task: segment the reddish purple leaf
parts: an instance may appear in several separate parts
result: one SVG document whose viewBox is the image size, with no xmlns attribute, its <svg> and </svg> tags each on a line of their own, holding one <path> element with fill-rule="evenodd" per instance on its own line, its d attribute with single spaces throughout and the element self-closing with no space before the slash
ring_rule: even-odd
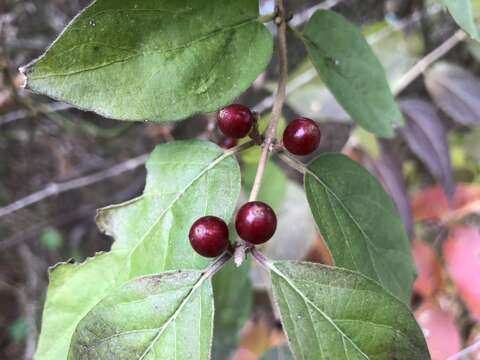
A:
<svg viewBox="0 0 480 360">
<path fill-rule="evenodd" d="M 380 159 L 371 164 L 365 164 L 371 167 L 374 172 L 382 183 L 384 188 L 392 198 L 399 211 L 400 215 L 410 237 L 413 238 L 414 234 L 414 221 L 409 197 L 405 181 L 401 169 L 401 163 L 396 157 L 393 143 L 389 140 L 382 140 L 381 143 L 382 150 Z"/>
<path fill-rule="evenodd" d="M 444 63 L 438 63 L 425 73 L 425 84 L 436 105 L 455 121 L 466 126 L 480 126 L 480 79 L 473 74 L 455 65 Z"/>
<path fill-rule="evenodd" d="M 440 261 L 433 247 L 428 243 L 422 240 L 414 240 L 412 243 L 412 251 L 415 261 L 418 276 L 414 284 L 414 292 L 424 297 L 429 298 L 438 290 L 442 282 L 442 270 Z"/>
<path fill-rule="evenodd" d="M 448 196 L 451 200 L 455 191 L 455 186 L 447 139 L 447 132 L 434 106 L 428 102 L 422 100 L 412 99 L 408 99 L 400 101 L 400 107 L 406 118 L 405 126 L 400 131 L 412 151 L 425 165 L 436 179 L 440 182 Z"/>
<path fill-rule="evenodd" d="M 453 229 L 448 240 L 444 244 L 444 255 L 447 266 L 447 270 L 450 277 L 455 284 L 458 292 L 468 307 L 473 317 L 480 321 L 480 230 L 473 227 L 458 227 Z"/>
<path fill-rule="evenodd" d="M 424 333 L 432 360 L 445 360 L 450 356 L 456 354 L 461 348 L 461 339 L 459 330 L 452 315 L 444 311 L 435 303 L 430 301 L 421 305 L 415 312 L 415 316 Z"/>
</svg>

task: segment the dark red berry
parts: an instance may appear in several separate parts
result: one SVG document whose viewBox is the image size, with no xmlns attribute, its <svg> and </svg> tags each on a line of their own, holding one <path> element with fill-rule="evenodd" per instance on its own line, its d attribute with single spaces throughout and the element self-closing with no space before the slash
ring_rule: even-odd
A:
<svg viewBox="0 0 480 360">
<path fill-rule="evenodd" d="M 254 122 L 254 118 L 252 113 L 249 108 L 239 104 L 233 104 L 226 107 L 219 111 L 218 116 L 218 125 L 223 134 L 228 137 L 238 139 L 242 138 L 248 135 L 252 128 Z"/>
<path fill-rule="evenodd" d="M 233 138 L 224 138 L 221 143 L 221 147 L 225 149 L 230 149 L 238 145 L 238 140 Z"/>
<path fill-rule="evenodd" d="M 308 155 L 317 149 L 320 143 L 321 137 L 321 132 L 317 123 L 311 119 L 305 118 L 297 118 L 290 123 L 285 130 L 283 136 L 283 143 L 286 149 L 291 153 L 295 155 Z"/>
<path fill-rule="evenodd" d="M 222 219 L 214 216 L 206 216 L 195 221 L 190 230 L 189 235 L 190 242 L 194 250 L 201 255 L 207 257 L 216 257 L 222 254 L 227 248 L 229 244 L 229 232 L 228 227 Z"/>
<path fill-rule="evenodd" d="M 277 224 L 277 218 L 272 208 L 263 202 L 255 201 L 247 203 L 241 207 L 237 214 L 235 224 L 238 235 L 244 240 L 253 244 L 261 244 L 269 240 L 274 235 Z"/>
</svg>

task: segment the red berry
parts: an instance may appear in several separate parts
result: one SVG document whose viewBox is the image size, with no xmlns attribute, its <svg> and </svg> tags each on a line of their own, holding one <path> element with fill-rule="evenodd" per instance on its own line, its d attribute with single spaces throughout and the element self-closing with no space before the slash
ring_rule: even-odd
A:
<svg viewBox="0 0 480 360">
<path fill-rule="evenodd" d="M 233 104 L 226 107 L 219 111 L 218 116 L 218 125 L 220 129 L 225 136 L 233 138 L 238 139 L 242 138 L 248 135 L 252 128 L 254 122 L 254 118 L 252 113 L 249 108 L 239 104 Z"/>
<path fill-rule="evenodd" d="M 222 219 L 214 216 L 206 216 L 195 221 L 190 230 L 189 235 L 190 242 L 194 250 L 201 255 L 207 257 L 216 257 L 222 254 L 227 248 L 229 244 L 229 232 L 228 227 Z"/>
<path fill-rule="evenodd" d="M 237 214 L 235 226 L 238 234 L 242 239 L 253 244 L 261 244 L 269 240 L 275 232 L 277 224 L 277 218 L 272 208 L 263 202 L 255 201 L 247 203 L 241 207 Z"/>
<path fill-rule="evenodd" d="M 315 121 L 307 118 L 297 118 L 290 123 L 285 130 L 283 136 L 283 143 L 286 149 L 291 153 L 295 155 L 308 155 L 317 149 L 320 143 L 321 133 L 319 126 Z"/>
<path fill-rule="evenodd" d="M 238 140 L 233 138 L 224 138 L 221 143 L 221 147 L 225 149 L 230 149 L 238 145 Z"/>
</svg>

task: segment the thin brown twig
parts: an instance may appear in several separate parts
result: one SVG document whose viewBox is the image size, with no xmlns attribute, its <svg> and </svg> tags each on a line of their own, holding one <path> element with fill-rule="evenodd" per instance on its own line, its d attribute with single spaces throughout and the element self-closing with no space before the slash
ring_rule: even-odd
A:
<svg viewBox="0 0 480 360">
<path fill-rule="evenodd" d="M 449 357 L 447 360 L 458 360 L 465 359 L 468 355 L 472 355 L 476 353 L 476 351 L 480 351 L 480 340 L 479 340 L 474 343 L 466 348 L 455 354 Z"/>
<path fill-rule="evenodd" d="M 276 139 L 276 133 L 279 121 L 281 117 L 282 111 L 286 96 L 286 89 L 288 74 L 287 42 L 286 35 L 287 28 L 285 7 L 283 0 L 276 0 L 277 10 L 278 15 L 275 21 L 278 28 L 278 41 L 279 73 L 279 80 L 275 100 L 273 106 L 272 113 L 269 125 L 265 133 L 265 138 L 255 180 L 250 194 L 249 201 L 253 201 L 257 198 L 262 182 L 267 162 L 274 143 Z"/>
<path fill-rule="evenodd" d="M 446 54 L 461 42 L 467 39 L 468 35 L 462 30 L 458 30 L 449 38 L 438 47 L 424 57 L 419 61 L 406 73 L 402 77 L 396 85 L 392 92 L 396 95 L 400 94 L 404 90 L 429 67 L 440 58 Z"/>
<path fill-rule="evenodd" d="M 143 165 L 147 161 L 148 154 L 144 154 L 135 158 L 129 159 L 121 163 L 96 173 L 61 183 L 52 183 L 43 189 L 31 194 L 12 203 L 4 207 L 0 208 L 0 217 L 4 217 L 24 208 L 39 202 L 47 198 L 58 195 L 71 190 L 88 186 L 105 180 L 109 178 L 117 176 L 128 171 L 131 171 Z"/>
<path fill-rule="evenodd" d="M 93 174 L 78 178 L 62 183 L 52 183 L 43 189 L 31 194 L 12 203 L 4 207 L 0 208 L 0 218 L 8 215 L 46 199 L 72 190 L 85 187 L 108 179 L 119 175 L 126 172 L 131 171 L 145 164 L 149 154 L 144 154 L 137 157 L 129 159 L 123 162 L 106 169 Z M 247 149 L 254 145 L 253 140 L 226 151 L 225 152 L 226 156 L 229 156 Z"/>
</svg>

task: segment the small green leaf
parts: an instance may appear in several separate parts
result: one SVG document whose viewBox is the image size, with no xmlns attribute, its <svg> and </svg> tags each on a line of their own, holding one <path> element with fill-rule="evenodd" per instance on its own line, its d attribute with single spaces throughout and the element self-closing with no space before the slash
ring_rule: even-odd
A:
<svg viewBox="0 0 480 360">
<path fill-rule="evenodd" d="M 310 20 L 303 35 L 303 39 L 310 57 L 320 76 L 332 93 L 353 119 L 366 129 L 382 137 L 393 137 L 395 128 L 403 124 L 403 118 L 396 104 L 388 84 L 383 67 L 375 55 L 360 31 L 343 17 L 333 12 L 320 10 L 316 12 Z"/>
<path fill-rule="evenodd" d="M 110 252 L 99 254 L 81 264 L 66 263 L 55 267 L 50 271 L 50 282 L 43 317 L 43 322 L 39 345 L 35 358 L 39 360 L 66 359 L 72 334 L 80 321 L 95 305 L 111 292 L 126 282 L 139 276 L 180 268 L 191 269 L 203 269 L 209 262 L 192 250 L 188 240 L 188 234 L 191 224 L 201 216 L 215 215 L 229 222 L 240 193 L 240 170 L 237 160 L 212 143 L 200 141 L 180 141 L 157 146 L 147 163 L 147 182 L 143 195 L 126 203 L 99 210 L 97 221 L 102 230 L 116 239 Z"/>
<path fill-rule="evenodd" d="M 348 270 L 324 266 L 319 264 L 292 262 L 275 262 L 271 265 L 273 290 L 281 312 L 284 327 L 287 333 L 292 351 L 297 359 L 313 360 L 346 359 L 404 360 L 417 359 L 429 359 L 429 353 L 421 330 L 406 305 L 387 292 L 377 283 L 360 274 Z"/>
<path fill-rule="evenodd" d="M 446 6 L 452 16 L 459 26 L 469 34 L 473 39 L 479 40 L 480 38 L 478 29 L 475 23 L 474 14 L 471 0 L 439 0 L 445 6 Z"/>
<path fill-rule="evenodd" d="M 8 328 L 8 333 L 15 343 L 18 343 L 24 341 L 27 337 L 29 333 L 29 327 L 27 321 L 24 317 L 23 317 L 16 319 Z"/>
<path fill-rule="evenodd" d="M 233 261 L 228 262 L 213 278 L 213 288 L 215 305 L 214 333 L 212 355 L 212 359 L 219 360 L 223 360 L 230 357 L 231 353 L 237 348 L 240 336 L 240 331 L 250 316 L 252 304 L 252 286 L 250 278 L 250 260 L 246 260 L 239 269 L 236 267 Z"/>
<path fill-rule="evenodd" d="M 213 328 L 213 315 L 214 311 L 211 281 L 199 271 L 178 271 L 137 278 L 112 292 L 93 308 L 80 322 L 73 336 L 68 357 L 69 360 L 98 359 L 108 360 L 125 359 L 192 359 L 205 360 L 209 359 Z"/>
<path fill-rule="evenodd" d="M 305 186 L 307 197 L 314 217 L 321 233 L 328 245 L 337 266 L 357 271 L 377 281 L 406 303 L 410 302 L 412 285 L 415 278 L 415 269 L 408 238 L 397 209 L 392 201 L 376 178 L 355 162 L 344 155 L 336 154 L 327 154 L 319 157 L 309 164 L 305 178 Z"/>
<path fill-rule="evenodd" d="M 63 238 L 60 232 L 56 229 L 51 227 L 46 227 L 42 232 L 40 236 L 40 241 L 42 245 L 46 247 L 49 251 L 55 251 L 59 249 L 62 245 L 63 243 Z"/>
<path fill-rule="evenodd" d="M 271 33 L 258 20 L 258 0 L 122 0 L 97 0 L 78 15 L 42 57 L 22 69 L 27 77 L 27 86 L 33 90 L 72 104 L 80 108 L 94 111 L 104 116 L 124 120 L 141 120 L 168 121 L 184 118 L 194 113 L 213 111 L 226 104 L 243 92 L 264 69 L 271 59 L 273 44 Z"/>
</svg>

